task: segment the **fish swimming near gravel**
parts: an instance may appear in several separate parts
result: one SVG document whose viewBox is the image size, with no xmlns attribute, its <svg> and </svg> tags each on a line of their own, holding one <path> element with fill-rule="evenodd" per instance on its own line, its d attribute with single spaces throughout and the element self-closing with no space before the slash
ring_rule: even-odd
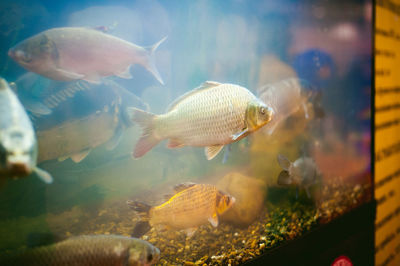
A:
<svg viewBox="0 0 400 266">
<path fill-rule="evenodd" d="M 298 193 L 298 188 L 305 189 L 308 197 L 311 198 L 311 195 L 309 190 L 312 185 L 319 183 L 321 175 L 315 162 L 312 158 L 303 156 L 292 162 L 288 158 L 281 154 L 278 154 L 277 159 L 279 164 L 283 169 L 280 173 L 278 177 L 278 185 L 286 186 L 293 185 L 297 186 L 296 195 L 297 197 Z"/>
<path fill-rule="evenodd" d="M 163 85 L 163 81 L 155 65 L 154 53 L 157 48 L 166 38 L 165 37 L 151 47 L 142 47 L 119 38 L 94 29 L 82 27 L 63 27 L 61 28 L 55 28 L 44 31 L 19 43 L 8 51 L 8 55 L 27 70 L 34 72 L 54 80 L 59 80 L 68 81 L 81 79 L 93 83 L 101 83 L 101 78 L 114 75 L 119 77 L 128 79 L 132 77 L 130 73 L 130 67 L 135 64 L 140 64 L 153 74 L 156 79 Z"/>
<path fill-rule="evenodd" d="M 53 179 L 50 174 L 36 166 L 38 151 L 37 142 L 32 124 L 24 108 L 14 93 L 10 88 L 8 84 L 4 79 L 0 78 L 0 177 L 16 178 L 29 176 L 33 173 L 46 183 L 51 183 Z"/>
<path fill-rule="evenodd" d="M 243 138 L 267 124 L 272 119 L 273 113 L 272 109 L 260 100 L 244 87 L 232 84 L 223 84 L 211 81 L 207 81 L 198 88 L 188 92 L 180 97 L 174 102 L 170 106 L 165 114 L 156 115 L 134 108 L 127 109 L 133 121 L 138 123 L 143 129 L 143 133 L 134 150 L 133 155 L 136 158 L 141 157 L 161 141 L 165 139 L 169 139 L 168 148 L 175 148 L 185 146 L 196 146 L 205 147 L 205 153 L 208 160 L 212 159 L 220 152 L 224 145 L 237 141 Z"/>
<path fill-rule="evenodd" d="M 160 253 L 158 249 L 146 241 L 134 238 L 112 235 L 84 235 L 80 236 L 72 237 L 54 244 L 40 246 L 12 252 L 3 252 L 0 255 L 0 265 L 17 266 L 25 265 L 28 266 L 91 266 L 114 266 L 127 265 L 131 266 L 148 265 L 153 265 L 158 261 Z"/>
<path fill-rule="evenodd" d="M 206 224 L 210 222 L 212 226 L 217 227 L 219 222 L 219 216 L 232 207 L 235 202 L 235 198 L 218 190 L 214 185 L 206 184 L 182 183 L 174 187 L 175 193 L 169 200 L 158 206 L 152 207 L 144 203 L 130 200 L 127 201 L 128 206 L 142 215 L 142 223 L 138 223 L 142 230 L 144 227 L 147 231 L 151 227 L 164 227 L 177 230 L 185 230 L 186 234 L 191 237 L 199 226 Z M 139 236 L 146 233 L 135 228 L 133 236 Z M 143 223 L 144 223 L 150 226 L 144 226 Z"/>
<path fill-rule="evenodd" d="M 262 129 L 268 134 L 271 135 L 279 125 L 283 122 L 290 116 L 297 112 L 298 110 L 303 109 L 305 118 L 310 119 L 308 104 L 308 102 L 312 102 L 314 117 L 320 118 L 324 116 L 324 111 L 320 105 L 321 93 L 308 88 L 309 84 L 303 80 L 296 78 L 290 78 L 284 80 L 268 84 L 258 89 L 259 97 L 262 101 L 273 109 L 275 115 L 273 120 L 266 126 Z"/>
</svg>

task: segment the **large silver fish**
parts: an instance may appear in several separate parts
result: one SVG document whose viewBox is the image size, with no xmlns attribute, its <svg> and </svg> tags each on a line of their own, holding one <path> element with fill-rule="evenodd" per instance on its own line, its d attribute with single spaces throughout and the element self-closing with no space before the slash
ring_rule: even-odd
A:
<svg viewBox="0 0 400 266">
<path fill-rule="evenodd" d="M 170 106 L 166 114 L 156 115 L 134 108 L 128 109 L 133 120 L 143 127 L 143 134 L 136 146 L 133 155 L 136 158 L 141 157 L 159 142 L 164 139 L 169 139 L 168 148 L 174 148 L 184 146 L 200 146 L 205 147 L 206 159 L 210 160 L 216 156 L 225 145 L 237 141 L 265 125 L 272 119 L 273 113 L 272 109 L 254 96 L 250 91 L 243 87 L 232 84 L 222 84 L 217 82 L 207 81 L 198 88 L 187 93 L 180 97 L 174 102 Z"/>
<path fill-rule="evenodd" d="M 165 39 L 165 37 L 152 46 L 147 48 L 142 47 L 113 36 L 94 29 L 79 27 L 64 27 L 50 29 L 40 33 L 21 42 L 8 50 L 8 55 L 25 68 L 30 71 L 35 72 L 51 79 L 68 81 L 81 79 L 94 83 L 100 83 L 102 77 L 115 75 L 124 78 L 131 78 L 130 67 L 134 64 L 140 64 L 153 74 L 158 81 L 163 84 L 162 79 L 155 65 L 154 53 L 157 48 Z"/>
<path fill-rule="evenodd" d="M 51 183 L 52 179 L 51 175 L 36 166 L 37 152 L 38 154 L 36 137 L 30 120 L 25 110 L 15 94 L 10 88 L 5 80 L 0 77 L 0 176 L 13 178 L 29 176 L 33 172 L 46 183 Z"/>
<path fill-rule="evenodd" d="M 72 237 L 58 243 L 32 248 L 10 253 L 4 252 L 0 255 L 0 265 L 17 266 L 25 265 L 28 266 L 116 266 L 142 266 L 153 265 L 158 261 L 160 253 L 158 249 L 146 241 L 135 238 L 126 237 L 114 235 L 81 235 L 83 236 Z"/>
</svg>

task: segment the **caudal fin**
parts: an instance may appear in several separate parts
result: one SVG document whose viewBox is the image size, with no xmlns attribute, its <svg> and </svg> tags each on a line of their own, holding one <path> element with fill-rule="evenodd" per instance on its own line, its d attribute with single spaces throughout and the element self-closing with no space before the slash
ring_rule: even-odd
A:
<svg viewBox="0 0 400 266">
<path fill-rule="evenodd" d="M 151 228 L 150 224 L 149 223 L 149 212 L 151 208 L 151 206 L 145 203 L 138 201 L 127 200 L 126 202 L 129 208 L 135 211 L 139 214 L 141 220 L 137 222 L 134 227 L 131 236 L 134 237 L 140 237 L 150 230 Z"/>
<path fill-rule="evenodd" d="M 148 47 L 145 48 L 147 52 L 147 61 L 144 66 L 145 66 L 146 69 L 153 74 L 156 79 L 163 85 L 164 85 L 164 83 L 156 67 L 155 62 L 155 52 L 159 45 L 165 41 L 167 37 L 166 35 L 164 38 L 163 38 L 158 42 L 152 46 Z"/>
<path fill-rule="evenodd" d="M 161 141 L 154 134 L 154 121 L 155 115 L 145 111 L 132 107 L 126 109 L 131 120 L 137 123 L 142 127 L 143 131 L 142 135 L 135 147 L 133 153 L 133 158 L 139 158 L 146 154 L 150 150 Z"/>
</svg>

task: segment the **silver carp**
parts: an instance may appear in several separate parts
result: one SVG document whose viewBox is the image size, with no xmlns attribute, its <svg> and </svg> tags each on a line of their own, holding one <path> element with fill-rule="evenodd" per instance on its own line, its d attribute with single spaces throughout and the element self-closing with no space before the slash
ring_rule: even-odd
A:
<svg viewBox="0 0 400 266">
<path fill-rule="evenodd" d="M 136 122 L 143 127 L 143 134 L 136 146 L 133 155 L 136 158 L 141 157 L 159 142 L 164 139 L 169 139 L 168 147 L 173 148 L 185 146 L 192 146 L 205 147 L 206 159 L 211 160 L 220 152 L 224 145 L 237 141 L 243 138 L 267 124 L 272 119 L 273 113 L 272 109 L 260 100 L 244 87 L 232 84 L 223 84 L 211 81 L 207 81 L 198 88 L 183 95 L 172 103 L 165 114 L 156 115 L 134 108 L 128 109 L 133 121 Z"/>
<path fill-rule="evenodd" d="M 81 79 L 93 83 L 100 83 L 102 77 L 115 75 L 122 78 L 131 78 L 130 67 L 134 64 L 140 64 L 153 74 L 156 79 L 163 85 L 163 81 L 155 65 L 154 53 L 157 48 L 166 38 L 165 37 L 151 47 L 145 48 L 108 34 L 102 32 L 98 30 L 82 27 L 63 27 L 61 28 L 55 28 L 44 31 L 19 43 L 8 51 L 8 55 L 19 64 L 28 70 L 39 74 L 54 80 L 59 80 L 68 81 Z"/>
</svg>

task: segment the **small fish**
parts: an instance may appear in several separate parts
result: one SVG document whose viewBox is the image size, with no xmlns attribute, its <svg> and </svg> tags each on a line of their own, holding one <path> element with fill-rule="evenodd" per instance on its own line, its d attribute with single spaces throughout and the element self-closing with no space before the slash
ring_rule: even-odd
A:
<svg viewBox="0 0 400 266">
<path fill-rule="evenodd" d="M 218 217 L 230 208 L 235 202 L 235 198 L 220 191 L 214 185 L 204 184 L 184 183 L 176 186 L 174 195 L 167 201 L 161 205 L 152 207 L 143 203 L 135 201 L 127 201 L 128 206 L 141 214 L 143 218 L 139 226 L 148 230 L 150 226 L 143 226 L 147 222 L 151 227 L 163 226 L 177 230 L 185 230 L 188 237 L 191 237 L 199 226 L 209 222 L 216 228 L 219 222 Z M 145 233 L 135 230 L 138 235 Z"/>
<path fill-rule="evenodd" d="M 163 139 L 169 139 L 168 148 L 175 148 L 185 146 L 192 146 L 205 147 L 205 153 L 208 160 L 212 159 L 220 152 L 224 145 L 237 141 L 243 138 L 267 124 L 272 119 L 273 113 L 272 109 L 254 96 L 250 91 L 243 87 L 232 84 L 223 84 L 211 81 L 207 81 L 198 88 L 188 92 L 172 103 L 165 114 L 160 115 L 156 115 L 134 108 L 127 109 L 133 121 L 138 123 L 143 129 L 143 134 L 136 145 L 133 155 L 136 158 L 141 157 L 156 145 Z"/>
<path fill-rule="evenodd" d="M 274 118 L 263 130 L 267 132 L 270 136 L 280 124 L 301 108 L 303 108 L 306 120 L 310 118 L 307 106 L 307 102 L 311 100 L 313 101 L 314 112 L 317 117 L 323 117 L 323 111 L 319 103 L 321 94 L 304 88 L 305 83 L 303 80 L 295 78 L 291 78 L 266 85 L 258 89 L 260 99 L 266 104 L 272 108 L 275 114 Z"/>
<path fill-rule="evenodd" d="M 312 158 L 303 156 L 291 163 L 288 158 L 281 154 L 278 154 L 277 159 L 279 164 L 283 169 L 280 173 L 278 177 L 278 185 L 286 186 L 290 185 L 294 185 L 301 188 L 304 188 L 306 192 L 308 197 L 311 198 L 309 188 L 313 185 L 319 182 L 320 177 L 320 173 L 315 162 Z"/>
<path fill-rule="evenodd" d="M 39 74 L 54 80 L 61 80 L 66 81 L 82 79 L 92 83 L 100 84 L 102 77 L 115 75 L 119 77 L 131 79 L 130 68 L 133 64 L 140 64 L 153 74 L 158 81 L 163 84 L 162 79 L 155 65 L 154 53 L 157 48 L 166 38 L 164 38 L 152 46 L 144 48 L 111 35 L 102 32 L 98 30 L 82 27 L 64 27 L 62 28 L 55 28 L 44 31 L 19 43 L 8 51 L 8 55 L 19 64 L 28 70 Z"/>
<path fill-rule="evenodd" d="M 0 256 L 0 265 L 17 266 L 21 265 L 32 266 L 67 266 L 71 265 L 78 266 L 86 266 L 90 265 L 97 266 L 128 265 L 132 266 L 145 265 L 153 265 L 159 260 L 159 250 L 148 242 L 139 239 L 114 235 L 84 235 L 80 236 L 72 237 L 54 244 L 41 246 L 8 253 L 4 251 Z"/>
<path fill-rule="evenodd" d="M 37 154 L 38 153 L 37 142 L 32 124 L 25 110 L 20 102 L 5 80 L 0 77 L 0 176 L 4 177 L 15 178 L 28 176 L 34 173 L 46 183 L 51 183 L 53 179 L 50 174 L 41 169 L 36 166 Z"/>
</svg>

